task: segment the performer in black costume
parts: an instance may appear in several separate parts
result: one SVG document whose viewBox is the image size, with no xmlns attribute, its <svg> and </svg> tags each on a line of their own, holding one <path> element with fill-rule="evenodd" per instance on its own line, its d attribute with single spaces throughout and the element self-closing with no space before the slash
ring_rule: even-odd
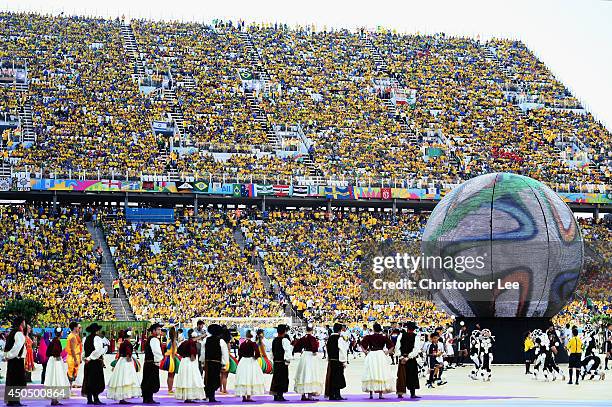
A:
<svg viewBox="0 0 612 407">
<path fill-rule="evenodd" d="M 7 406 L 23 406 L 19 399 L 14 397 L 9 397 L 9 389 L 12 387 L 26 387 L 27 382 L 26 377 L 24 361 L 25 353 L 25 336 L 24 334 L 26 326 L 25 319 L 20 316 L 14 319 L 10 333 L 7 337 L 4 350 L 7 363 L 7 371 L 5 385 L 5 400 Z"/>
<path fill-rule="evenodd" d="M 143 404 L 159 404 L 159 402 L 153 400 L 153 394 L 157 393 L 160 388 L 159 365 L 163 357 L 161 346 L 159 339 L 161 332 L 162 325 L 155 323 L 148 328 L 149 336 L 144 347 L 144 352 L 143 375 L 141 385 L 143 400 Z"/>
<path fill-rule="evenodd" d="M 86 338 L 84 344 L 84 376 L 81 393 L 87 397 L 87 404 L 101 405 L 105 404 L 99 400 L 99 394 L 103 392 L 105 388 L 104 367 L 103 356 L 106 352 L 106 348 L 103 340 L 98 334 L 102 328 L 98 323 L 94 323 L 88 326 L 86 330 L 89 334 Z"/>
<path fill-rule="evenodd" d="M 341 337 L 342 325 L 336 322 L 333 327 L 333 333 L 329 335 L 326 346 L 328 355 L 328 364 L 325 387 L 325 396 L 332 400 L 346 400 L 341 396 L 340 391 L 346 387 L 346 382 L 344 374 L 345 364 L 347 360 L 348 343 Z"/>
<path fill-rule="evenodd" d="M 414 322 L 408 322 L 400 334 L 397 341 L 399 353 L 400 354 L 397 373 L 396 390 L 399 398 L 403 398 L 403 396 L 406 392 L 407 388 L 410 392 L 411 398 L 421 398 L 416 395 L 415 390 L 420 388 L 418 377 L 419 371 L 419 367 L 416 358 L 420 351 L 422 345 L 420 344 L 417 336 L 414 331 L 418 328 Z"/>
<path fill-rule="evenodd" d="M 608 324 L 606 329 L 604 333 L 604 340 L 605 366 L 605 370 L 609 370 L 608 365 L 608 361 L 612 359 L 612 324 Z"/>
<path fill-rule="evenodd" d="M 205 360 L 204 371 L 205 391 L 208 402 L 216 402 L 215 396 L 215 392 L 221 386 L 220 377 L 221 371 L 225 369 L 229 362 L 229 350 L 226 342 L 222 339 L 223 329 L 219 324 L 211 324 L 208 328 L 209 335 L 205 340 L 202 350 L 203 354 L 200 356 Z"/>
<path fill-rule="evenodd" d="M 273 368 L 273 375 L 270 389 L 270 393 L 274 395 L 274 401 L 287 401 L 282 395 L 287 392 L 289 387 L 289 368 L 288 368 L 292 355 L 293 350 L 290 339 L 288 338 L 286 334 L 288 327 L 282 324 L 277 327 L 277 337 L 274 338 L 272 342 Z"/>
</svg>

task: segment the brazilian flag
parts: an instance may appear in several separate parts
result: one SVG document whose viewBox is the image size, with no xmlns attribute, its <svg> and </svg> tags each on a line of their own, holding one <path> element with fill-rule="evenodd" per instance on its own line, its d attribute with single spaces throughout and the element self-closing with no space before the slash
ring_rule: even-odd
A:
<svg viewBox="0 0 612 407">
<path fill-rule="evenodd" d="M 253 74 L 252 72 L 246 69 L 240 69 L 239 72 L 240 79 L 245 81 L 252 80 L 254 79 Z"/>
<path fill-rule="evenodd" d="M 242 184 L 234 184 L 233 187 L 233 196 L 236 197 L 240 197 L 242 196 L 241 192 L 241 188 Z"/>
</svg>

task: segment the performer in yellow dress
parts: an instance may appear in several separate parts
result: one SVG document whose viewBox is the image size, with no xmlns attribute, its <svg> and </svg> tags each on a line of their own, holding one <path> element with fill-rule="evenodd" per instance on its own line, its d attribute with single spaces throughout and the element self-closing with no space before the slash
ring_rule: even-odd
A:
<svg viewBox="0 0 612 407">
<path fill-rule="evenodd" d="M 81 335 L 81 325 L 74 321 L 70 323 L 69 327 L 71 331 L 67 338 L 67 343 L 66 347 L 67 357 L 66 361 L 68 366 L 67 376 L 71 386 L 76 379 L 81 361 L 83 349 Z"/>
</svg>

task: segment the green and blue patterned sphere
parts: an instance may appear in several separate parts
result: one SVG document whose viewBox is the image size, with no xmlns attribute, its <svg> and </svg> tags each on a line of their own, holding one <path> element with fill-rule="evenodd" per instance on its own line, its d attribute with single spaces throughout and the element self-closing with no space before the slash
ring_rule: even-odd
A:
<svg viewBox="0 0 612 407">
<path fill-rule="evenodd" d="M 434 300 L 453 315 L 465 317 L 552 317 L 566 304 L 576 289 L 583 263 L 584 249 L 580 230 L 569 207 L 554 191 L 540 182 L 530 178 L 508 173 L 493 173 L 476 177 L 455 188 L 440 201 L 430 216 L 424 232 L 422 248 L 425 259 L 433 259 L 432 264 L 423 269 L 429 280 L 440 282 L 462 282 L 467 287 L 470 283 L 479 282 L 487 284 L 475 285 L 477 289 L 467 290 L 448 285 L 437 286 L 433 291 Z M 437 258 L 453 260 L 449 262 L 435 262 Z"/>
</svg>

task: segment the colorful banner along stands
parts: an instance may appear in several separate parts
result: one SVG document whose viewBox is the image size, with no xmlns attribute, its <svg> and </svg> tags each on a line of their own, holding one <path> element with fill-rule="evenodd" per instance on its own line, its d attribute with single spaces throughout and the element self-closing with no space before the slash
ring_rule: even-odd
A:
<svg viewBox="0 0 612 407">
<path fill-rule="evenodd" d="M 23 179 L 2 178 L 0 182 L 1 191 L 66 191 L 89 192 L 111 192 L 188 193 L 250 198 L 267 196 L 274 197 L 287 197 L 300 198 L 311 197 L 338 200 L 394 200 L 424 200 L 435 201 L 440 199 L 446 191 L 434 188 L 406 188 L 339 186 L 289 185 L 265 184 L 245 184 L 202 181 L 182 182 L 158 181 L 83 180 L 59 179 L 30 179 L 29 183 Z M 566 193 L 562 192 L 558 194 L 568 203 L 583 204 L 612 204 L 612 194 L 592 193 Z"/>
</svg>

